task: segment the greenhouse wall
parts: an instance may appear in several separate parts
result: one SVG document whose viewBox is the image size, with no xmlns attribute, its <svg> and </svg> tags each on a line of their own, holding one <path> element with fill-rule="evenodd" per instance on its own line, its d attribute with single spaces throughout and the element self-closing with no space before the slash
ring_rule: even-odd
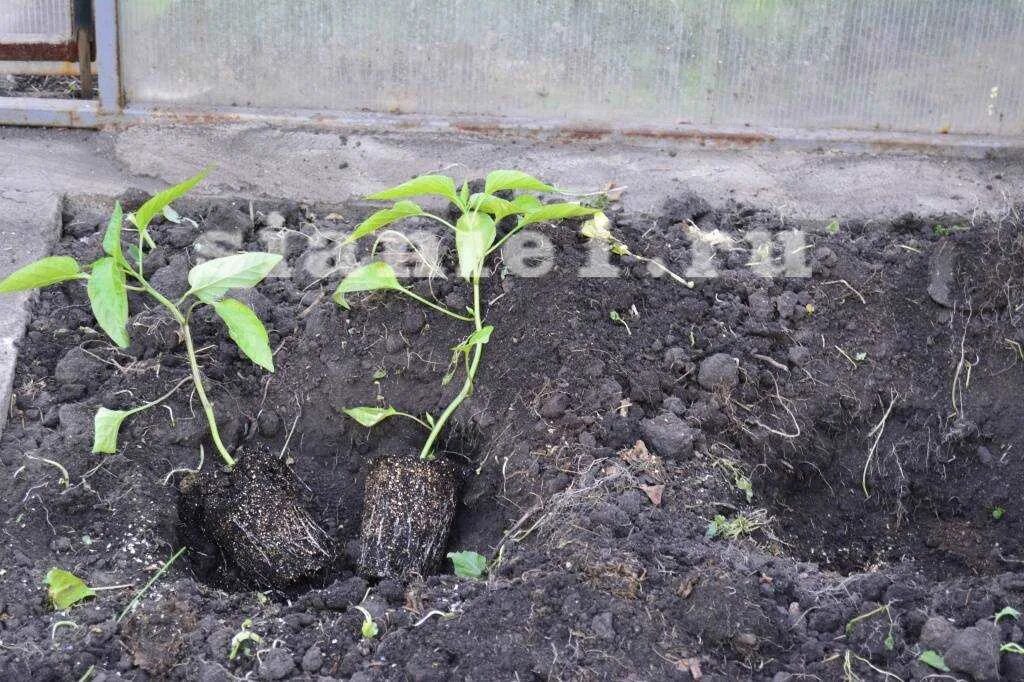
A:
<svg viewBox="0 0 1024 682">
<path fill-rule="evenodd" d="M 0 42 L 14 42 L 27 43 L 60 40 L 65 39 L 71 34 L 72 14 L 72 7 L 69 0 L 3 0 L 0 4 Z"/>
<path fill-rule="evenodd" d="M 118 0 L 121 71 L 126 102 L 144 104 L 486 116 L 635 125 L 737 126 L 980 134 L 1024 136 L 1024 3 L 1019 0 L 813 0 L 781 2 L 750 0 L 387 0 L 371 3 L 358 0 Z"/>
</svg>

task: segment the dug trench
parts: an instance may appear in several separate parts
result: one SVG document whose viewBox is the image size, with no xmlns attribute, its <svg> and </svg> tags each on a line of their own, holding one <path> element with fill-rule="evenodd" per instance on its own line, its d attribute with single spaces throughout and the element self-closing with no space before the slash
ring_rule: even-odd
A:
<svg viewBox="0 0 1024 682">
<path fill-rule="evenodd" d="M 781 221 L 776 211 L 671 198 L 658 215 L 634 215 L 610 205 L 614 230 L 634 251 L 686 269 L 696 239 L 715 244 L 717 276 L 698 279 L 692 289 L 652 275 L 644 262 L 612 256 L 619 277 L 580 277 L 595 255 L 571 223 L 552 229 L 553 268 L 545 277 L 515 277 L 499 262 L 486 282 L 487 322 L 495 327 L 473 395 L 457 411 L 440 453 L 458 482 L 454 526 L 444 551 L 475 550 L 493 561 L 481 581 L 457 577 L 443 560 L 425 575 L 379 580 L 359 573 L 364 481 L 381 456 L 416 455 L 424 435 L 415 424 L 392 420 L 368 430 L 341 416 L 340 408 L 386 403 L 414 415 L 441 410 L 457 387 L 440 385 L 463 327 L 390 295 L 367 295 L 349 312 L 330 301 L 339 262 L 331 246 L 371 210 L 361 203 L 315 209 L 289 202 L 198 200 L 175 206 L 186 221 L 152 226 L 158 247 L 145 263 L 153 284 L 170 293 L 185 291 L 185 273 L 215 242 L 253 251 L 286 244 L 286 268 L 245 296 L 267 325 L 278 371 L 268 375 L 239 355 L 214 319 L 199 313 L 192 330 L 229 449 L 263 453 L 332 546 L 332 560 L 313 578 L 279 591 L 256 583 L 217 548 L 209 520 L 196 522 L 180 489 L 205 452 L 204 472 L 216 470 L 202 413 L 187 390 L 125 423 L 117 455 L 89 455 L 93 413 L 99 404 L 117 410 L 160 395 L 188 373 L 172 320 L 133 297 L 130 348 L 117 351 L 94 328 L 82 286 L 64 284 L 41 292 L 19 355 L 10 417 L 0 445 L 5 543 L 0 548 L 0 676 L 4 679 L 153 679 L 228 680 L 251 673 L 263 679 L 443 680 L 568 679 L 691 680 L 881 679 L 882 672 L 917 680 L 937 672 L 917 658 L 934 650 L 960 678 L 1024 680 L 1024 658 L 998 648 L 1023 636 L 1015 619 L 994 614 L 1024 604 L 1021 489 L 1024 268 L 1020 213 L 974 219 L 906 216 L 894 221 Z M 70 200 L 56 252 L 95 259 L 109 204 Z M 742 240 L 751 229 L 776 234 L 803 229 L 808 277 L 762 276 L 786 254 L 754 250 Z M 51 565 L 71 570 L 95 586 L 133 585 L 107 591 L 65 613 L 54 613 L 40 581 Z M 419 280 L 416 291 L 464 309 L 467 290 L 453 277 Z M 187 550 L 130 609 L 131 598 L 182 545 Z M 375 639 L 361 637 L 359 604 L 380 628 Z M 131 192 L 122 199 L 130 210 L 143 198 Z"/>
</svg>

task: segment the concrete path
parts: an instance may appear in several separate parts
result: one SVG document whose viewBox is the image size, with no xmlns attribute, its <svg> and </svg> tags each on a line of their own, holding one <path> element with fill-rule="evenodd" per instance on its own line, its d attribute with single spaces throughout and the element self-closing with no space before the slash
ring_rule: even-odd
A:
<svg viewBox="0 0 1024 682">
<path fill-rule="evenodd" d="M 323 204 L 337 203 L 407 179 L 417 173 L 446 168 L 454 176 L 481 175 L 493 167 L 521 168 L 566 188 L 592 192 L 611 182 L 629 187 L 622 199 L 627 210 L 653 212 L 664 199 L 685 189 L 700 193 L 715 205 L 730 200 L 770 208 L 789 218 L 885 219 L 908 211 L 930 214 L 1002 213 L 1015 201 L 1024 201 L 1024 163 L 1019 159 L 959 159 L 919 155 L 867 155 L 825 150 L 811 152 L 747 149 L 718 149 L 674 141 L 595 142 L 453 136 L 427 132 L 387 133 L 287 130 L 249 124 L 224 126 L 139 126 L 111 132 L 0 128 L 0 276 L 46 253 L 58 235 L 62 197 L 84 195 L 109 198 L 132 186 L 152 191 L 189 176 L 209 162 L 218 168 L 203 186 L 206 193 L 248 197 L 282 197 Z M 0 298 L 0 423 L 7 416 L 16 344 L 24 331 L 26 296 Z"/>
<path fill-rule="evenodd" d="M 59 233 L 61 225 L 61 197 L 59 193 L 42 191 L 12 191 L 0 189 L 0 275 L 4 275 L 30 262 L 48 254 Z M 17 349 L 26 327 L 29 306 L 27 304 L 33 294 L 25 292 L 0 296 L 0 433 L 2 431 L 9 413 Z"/>
</svg>

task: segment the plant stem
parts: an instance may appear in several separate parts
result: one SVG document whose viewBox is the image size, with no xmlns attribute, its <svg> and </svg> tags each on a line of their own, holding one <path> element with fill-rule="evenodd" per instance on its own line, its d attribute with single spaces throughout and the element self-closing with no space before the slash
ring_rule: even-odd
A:
<svg viewBox="0 0 1024 682">
<path fill-rule="evenodd" d="M 447 308 L 434 303 L 416 294 L 405 287 L 401 287 L 399 291 L 419 302 L 437 311 L 462 321 L 473 322 L 473 318 L 459 314 Z"/>
<path fill-rule="evenodd" d="M 446 220 L 434 214 L 424 212 L 422 215 L 425 217 L 433 219 L 453 230 L 457 229 L 455 226 Z"/>
<path fill-rule="evenodd" d="M 668 275 L 677 282 L 687 287 L 692 289 L 695 282 L 682 278 L 655 258 L 650 258 L 630 253 L 634 257 L 655 266 Z"/>
<path fill-rule="evenodd" d="M 416 422 L 425 428 L 429 430 L 431 428 L 429 424 L 423 420 L 411 414 L 403 412 L 395 412 L 395 415 L 405 417 Z"/>
<path fill-rule="evenodd" d="M 207 396 L 199 368 L 188 320 L 182 313 L 177 306 L 151 286 L 140 273 L 131 273 L 145 290 L 149 294 L 169 311 L 179 326 L 183 334 L 186 346 L 186 352 L 191 371 L 193 384 L 208 422 L 212 439 L 218 452 L 228 467 L 233 468 L 235 464 L 235 460 L 227 450 L 221 439 L 214 412 L 213 407 Z"/>
<path fill-rule="evenodd" d="M 476 343 L 473 348 L 473 356 L 463 385 L 459 392 L 436 421 L 420 453 L 420 459 L 430 459 L 433 449 L 440 434 L 449 418 L 463 401 L 468 397 L 472 390 L 474 379 L 480 363 L 484 344 Z M 483 265 L 482 261 L 473 273 L 472 280 L 474 301 L 473 306 L 473 320 L 475 331 L 479 331 L 482 327 L 480 296 L 480 280 Z"/>
<path fill-rule="evenodd" d="M 218 452 L 229 468 L 234 468 L 235 460 L 228 452 L 221 439 L 214 412 L 213 407 L 206 394 L 195 353 L 194 346 L 187 319 L 181 326 L 185 339 L 186 349 L 193 378 L 193 382 L 208 422 L 210 429 L 211 435 Z"/>
<path fill-rule="evenodd" d="M 489 248 L 485 254 L 485 257 L 501 247 L 507 240 L 516 234 L 522 229 L 523 225 L 517 225 L 517 226 L 509 230 L 505 235 Z"/>
</svg>

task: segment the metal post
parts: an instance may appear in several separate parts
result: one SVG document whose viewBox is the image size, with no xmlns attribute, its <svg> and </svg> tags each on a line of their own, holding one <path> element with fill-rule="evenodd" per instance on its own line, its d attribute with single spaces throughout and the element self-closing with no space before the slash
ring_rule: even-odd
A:
<svg viewBox="0 0 1024 682">
<path fill-rule="evenodd" d="M 104 114 L 115 114 L 120 112 L 123 104 L 119 61 L 118 38 L 117 0 L 94 0 L 94 23 L 99 93 L 99 111 Z"/>
<path fill-rule="evenodd" d="M 94 90 L 93 83 L 93 31 L 92 0 L 75 0 L 73 8 L 73 24 L 77 38 L 81 98 L 92 99 Z"/>
</svg>

